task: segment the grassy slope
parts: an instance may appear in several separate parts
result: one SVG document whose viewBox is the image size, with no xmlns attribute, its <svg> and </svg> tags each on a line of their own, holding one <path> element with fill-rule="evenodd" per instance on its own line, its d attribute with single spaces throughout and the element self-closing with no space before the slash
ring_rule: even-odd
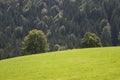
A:
<svg viewBox="0 0 120 80">
<path fill-rule="evenodd" d="M 0 61 L 0 80 L 120 80 L 120 47 L 115 47 L 117 48 L 110 47 L 112 48 L 104 48 L 84 49 L 70 50 L 59 52 L 55 52 L 47 54 L 34 55 L 30 56 L 21 57 L 5 60 Z"/>
</svg>

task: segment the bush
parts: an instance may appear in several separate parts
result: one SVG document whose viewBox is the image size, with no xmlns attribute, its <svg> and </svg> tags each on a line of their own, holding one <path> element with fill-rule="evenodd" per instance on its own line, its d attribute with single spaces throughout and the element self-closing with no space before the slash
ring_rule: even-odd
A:
<svg viewBox="0 0 120 80">
<path fill-rule="evenodd" d="M 44 33 L 40 30 L 34 29 L 35 30 L 31 30 L 29 33 L 24 39 L 22 43 L 23 44 L 22 49 L 22 50 L 24 54 L 28 54 L 41 53 L 48 51 L 48 46 L 47 39 Z"/>
<path fill-rule="evenodd" d="M 83 46 L 80 46 L 84 48 L 95 47 L 102 47 L 102 44 L 100 39 L 96 34 L 88 32 L 86 32 L 86 33 L 82 39 L 81 40 L 81 45 Z"/>
</svg>

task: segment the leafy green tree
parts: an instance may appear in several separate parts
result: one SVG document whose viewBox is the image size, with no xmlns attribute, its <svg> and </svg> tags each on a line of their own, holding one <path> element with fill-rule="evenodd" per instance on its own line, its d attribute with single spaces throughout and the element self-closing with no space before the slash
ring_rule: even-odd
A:
<svg viewBox="0 0 120 80">
<path fill-rule="evenodd" d="M 48 51 L 48 46 L 47 39 L 44 33 L 40 30 L 34 29 L 33 31 L 32 29 L 29 33 L 24 39 L 22 43 L 23 45 L 22 49 L 23 53 L 28 54 L 42 53 Z"/>
<path fill-rule="evenodd" d="M 101 47 L 102 45 L 100 38 L 95 34 L 93 33 L 87 32 L 81 40 L 81 44 L 83 48 L 96 47 Z"/>
</svg>

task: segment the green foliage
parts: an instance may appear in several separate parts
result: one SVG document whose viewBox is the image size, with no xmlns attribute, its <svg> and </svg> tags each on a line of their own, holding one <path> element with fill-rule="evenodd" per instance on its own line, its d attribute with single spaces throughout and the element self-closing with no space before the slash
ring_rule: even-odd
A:
<svg viewBox="0 0 120 80">
<path fill-rule="evenodd" d="M 120 46 L 120 33 L 119 31 L 118 38 L 119 44 Z"/>
<path fill-rule="evenodd" d="M 40 30 L 34 29 L 36 30 L 31 30 L 28 35 L 24 38 L 23 43 L 23 48 L 22 46 L 23 53 L 28 54 L 40 53 L 48 51 L 48 46 L 47 39 L 44 33 Z"/>
<path fill-rule="evenodd" d="M 50 53 L 27 56 L 15 58 L 5 60 L 1 60 L 0 63 L 0 80 L 119 80 L 120 78 L 120 47 L 111 47 L 107 48 L 103 48 L 85 49 L 78 49 L 63 51 L 52 52 Z"/>
<path fill-rule="evenodd" d="M 103 46 L 110 46 L 112 44 L 111 35 L 110 26 L 104 26 L 103 30 L 101 34 L 101 39 Z"/>
<path fill-rule="evenodd" d="M 103 46 L 105 46 L 120 45 L 119 42 L 118 37 L 120 30 L 120 26 L 119 28 L 120 22 L 120 1 L 118 0 L 51 0 L 4 0 L 0 0 L 0 44 L 0 53 L 6 54 L 4 58 L 19 56 L 22 55 L 20 50 L 22 43 L 22 41 L 25 36 L 29 31 L 29 30 L 36 29 L 42 30 L 46 35 L 50 45 L 50 51 L 54 51 L 57 50 L 55 46 L 57 43 L 60 47 L 65 46 L 64 50 L 65 49 L 79 48 L 81 44 L 80 43 L 80 38 L 84 36 L 85 32 L 91 32 L 95 33 L 100 37 L 103 44 Z M 108 27 L 106 31 L 106 26 L 110 26 Z M 5 55 L 0 55 L 3 56 Z"/>
<path fill-rule="evenodd" d="M 95 34 L 93 33 L 87 32 L 81 40 L 81 44 L 83 48 L 96 47 L 102 47 L 102 44 L 99 37 Z"/>
</svg>

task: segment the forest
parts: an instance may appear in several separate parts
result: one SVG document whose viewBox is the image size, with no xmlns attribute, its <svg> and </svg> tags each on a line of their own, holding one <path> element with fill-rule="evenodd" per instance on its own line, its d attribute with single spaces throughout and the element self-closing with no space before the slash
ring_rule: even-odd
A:
<svg viewBox="0 0 120 80">
<path fill-rule="evenodd" d="M 48 40 L 49 46 L 49 51 L 53 51 L 62 50 L 68 49 L 81 48 L 81 42 L 80 42 L 86 32 L 91 32 L 96 34 L 100 39 L 103 47 L 112 46 L 119 46 L 120 44 L 120 0 L 0 0 L 0 59 L 3 59 L 12 57 L 21 56 L 21 50 L 22 42 L 24 38 L 29 32 L 31 30 L 35 29 L 42 30 L 45 34 Z"/>
</svg>

